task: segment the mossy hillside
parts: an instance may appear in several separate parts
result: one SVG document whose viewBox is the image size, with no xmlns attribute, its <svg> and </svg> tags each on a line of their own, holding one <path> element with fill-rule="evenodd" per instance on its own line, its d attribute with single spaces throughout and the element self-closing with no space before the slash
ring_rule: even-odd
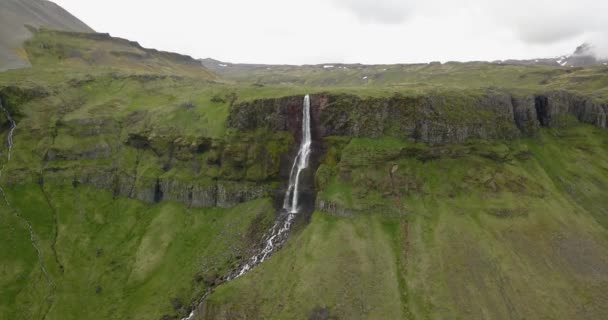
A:
<svg viewBox="0 0 608 320">
<path fill-rule="evenodd" d="M 199 297 L 205 289 L 236 264 L 241 256 L 246 255 L 251 244 L 261 237 L 259 230 L 272 221 L 274 210 L 269 200 L 263 199 L 247 203 L 231 209 L 189 209 L 180 204 L 167 202 L 152 206 L 126 198 L 116 198 L 110 193 L 83 186 L 45 184 L 42 190 L 38 185 L 27 185 L 5 189 L 13 208 L 31 223 L 44 265 L 48 273 L 48 280 L 43 276 L 27 230 L 21 221 L 2 203 L 2 221 L 14 221 L 9 225 L 3 224 L 2 248 L 4 274 L 2 278 L 3 296 L 1 310 L 2 318 L 21 319 L 42 317 L 45 313 L 47 319 L 77 319 L 82 317 L 104 319 L 147 318 L 159 318 L 164 314 L 185 314 L 185 306 Z"/>
<path fill-rule="evenodd" d="M 602 206 L 603 202 L 593 198 L 602 194 L 606 152 L 606 133 L 604 129 L 579 124 L 568 128 L 543 129 L 540 137 L 507 141 L 496 141 L 472 140 L 465 144 L 434 146 L 391 138 L 373 139 L 341 139 L 330 137 L 324 140 L 330 150 L 322 162 L 316 176 L 316 183 L 318 191 L 317 202 L 333 203 L 337 207 L 367 211 L 372 210 L 376 206 L 381 206 L 386 213 L 394 205 L 383 200 L 387 196 L 397 198 L 438 194 L 442 197 L 449 198 L 467 194 L 508 191 L 516 194 L 542 196 L 544 187 L 528 175 L 522 175 L 518 167 L 533 159 L 541 163 L 543 170 L 551 173 L 552 182 L 568 190 L 568 194 L 576 194 L 587 205 L 596 206 L 589 212 L 602 216 L 605 211 Z M 560 149 L 571 150 L 558 158 Z M 577 187 L 572 184 L 573 180 L 582 184 Z M 479 166 L 478 170 L 470 169 Z"/>
<path fill-rule="evenodd" d="M 489 122 L 484 112 L 469 114 L 467 107 L 491 90 L 526 97 L 552 89 L 572 89 L 581 96 L 602 102 L 601 69 L 514 67 L 503 68 L 481 64 L 446 65 L 412 71 L 395 71 L 395 78 L 383 84 L 333 83 L 283 81 L 276 85 L 212 79 L 158 56 L 113 55 L 115 40 L 45 32 L 31 44 L 51 43 L 53 47 L 29 47 L 37 55 L 32 68 L 0 73 L 0 94 L 17 121 L 12 159 L 0 182 L 17 210 L 30 219 L 52 282 L 43 276 L 24 221 L 2 207 L 3 253 L 2 292 L 1 318 L 41 318 L 52 303 L 48 318 L 159 318 L 164 314 L 176 316 L 244 255 L 249 244 L 255 244 L 273 218 L 268 196 L 279 187 L 278 167 L 295 144 L 294 133 L 254 126 L 245 131 L 226 125 L 233 105 L 261 99 L 297 96 L 299 110 L 303 93 L 351 94 L 362 99 L 380 99 L 358 118 L 368 131 L 380 122 L 367 117 L 398 92 L 405 100 L 437 93 L 444 103 L 440 113 L 455 124 L 471 117 Z M 402 137 L 391 126 L 372 137 L 324 136 L 325 154 L 316 175 L 319 211 L 301 234 L 296 228 L 286 248 L 247 275 L 210 295 L 210 316 L 231 314 L 237 318 L 247 312 L 250 318 L 304 318 L 328 313 L 349 318 L 367 317 L 474 318 L 502 309 L 494 305 L 512 305 L 519 315 L 535 318 L 532 302 L 554 318 L 602 317 L 604 296 L 591 282 L 603 285 L 604 230 L 605 187 L 605 131 L 581 125 L 571 114 L 566 121 L 530 140 L 469 140 L 461 144 L 426 146 Z M 141 50 L 119 41 L 122 51 Z M 6 148 L 0 148 L 0 164 L 6 164 Z M 594 267 L 590 271 L 572 262 L 579 260 Z M 7 137 L 6 122 L 2 121 L 0 139 Z M 524 278 L 536 281 L 533 289 L 522 284 Z M 196 209 L 200 206 L 225 206 L 231 209 Z M 340 109 L 349 113 L 354 110 L 345 102 Z M 589 76 L 578 82 L 570 81 L 581 74 Z M 559 307 L 546 307 L 553 297 Z M 435 72 L 456 65 L 450 72 Z M 420 84 L 421 71 L 428 80 Z"/>
<path fill-rule="evenodd" d="M 602 318 L 608 298 L 601 288 L 608 283 L 608 226 L 605 222 L 607 202 L 603 188 L 608 182 L 606 163 L 608 136 L 604 130 L 584 124 L 566 129 L 542 129 L 539 138 L 499 142 L 478 141 L 467 144 L 435 147 L 392 139 L 350 139 L 330 138 L 326 140 L 334 154 L 323 159 L 317 174 L 317 205 L 322 201 L 335 204 L 324 208 L 335 210 L 315 213 L 310 224 L 300 233 L 294 234 L 284 249 L 245 276 L 218 288 L 208 299 L 204 319 L 259 319 L 312 318 L 321 314 L 332 318 L 365 319 L 390 318 L 422 319 L 433 318 L 479 319 L 488 318 L 499 319 L 547 317 L 561 319 L 586 317 L 596 319 Z"/>
<path fill-rule="evenodd" d="M 225 285 L 220 286 L 207 300 L 203 319 L 239 319 L 247 317 L 258 319 L 306 319 L 317 309 L 329 308 L 331 317 L 341 319 L 357 319 L 363 314 L 368 314 L 372 319 L 383 318 L 399 319 L 403 317 L 398 285 L 394 280 L 398 273 L 396 261 L 393 256 L 391 240 L 385 233 L 381 222 L 372 217 L 362 218 L 355 221 L 343 221 L 326 215 L 314 214 L 310 223 L 302 233 L 292 236 L 287 246 L 277 253 L 269 260 L 246 275 Z M 345 306 L 339 310 L 332 308 L 337 305 Z M 370 309 L 370 305 L 383 307 Z M 277 272 L 270 278 L 271 272 Z"/>
<path fill-rule="evenodd" d="M 112 76 L 101 76 L 81 86 L 69 87 L 63 92 L 29 99 L 18 107 L 15 152 L 16 161 L 9 164 L 9 173 L 3 177 L 15 184 L 24 179 L 35 182 L 41 169 L 53 171 L 51 176 L 72 181 L 92 184 L 126 196 L 136 196 L 141 200 L 152 201 L 154 186 L 158 180 L 180 182 L 183 186 L 172 199 L 189 203 L 188 193 L 194 184 L 209 184 L 216 180 L 234 182 L 232 187 L 224 183 L 229 199 L 238 189 L 238 182 L 248 182 L 253 191 L 258 184 L 262 189 L 234 201 L 227 199 L 226 205 L 256 197 L 270 194 L 277 182 L 281 156 L 287 152 L 293 143 L 293 137 L 285 132 L 271 132 L 260 130 L 249 132 L 230 132 L 224 125 L 233 91 L 223 88 L 209 88 L 193 93 L 193 87 L 166 87 L 168 79 L 141 80 L 135 77 L 112 81 Z M 11 96 L 13 91 L 5 89 L 6 96 Z M 202 206 L 213 205 L 214 200 L 210 200 Z"/>
<path fill-rule="evenodd" d="M 215 75 L 204 68 L 200 63 L 188 56 L 142 48 L 138 43 L 123 39 L 110 37 L 106 34 L 90 33 L 73 33 L 41 29 L 34 31 L 36 35 L 25 43 L 25 49 L 33 65 L 51 65 L 56 69 L 60 69 L 100 65 L 109 70 L 118 70 L 132 73 L 165 75 L 180 75 L 212 80 L 216 79 Z"/>
</svg>

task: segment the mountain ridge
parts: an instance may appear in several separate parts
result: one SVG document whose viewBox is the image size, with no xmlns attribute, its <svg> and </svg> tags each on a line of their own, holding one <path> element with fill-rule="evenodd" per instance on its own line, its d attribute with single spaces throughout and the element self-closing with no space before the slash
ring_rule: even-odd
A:
<svg viewBox="0 0 608 320">
<path fill-rule="evenodd" d="M 3 0 L 0 4 L 0 71 L 32 66 L 23 51 L 22 43 L 33 35 L 27 27 L 28 26 L 37 28 L 42 27 L 58 30 L 82 32 L 94 32 L 94 30 L 64 9 L 53 2 L 45 0 Z"/>
</svg>

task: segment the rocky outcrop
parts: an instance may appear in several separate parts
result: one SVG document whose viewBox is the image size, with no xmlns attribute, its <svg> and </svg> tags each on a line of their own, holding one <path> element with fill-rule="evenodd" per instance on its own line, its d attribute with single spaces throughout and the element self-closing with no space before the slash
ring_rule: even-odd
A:
<svg viewBox="0 0 608 320">
<path fill-rule="evenodd" d="M 161 179 L 159 183 L 159 189 L 162 195 L 161 200 L 177 201 L 185 204 L 191 207 L 220 207 L 225 208 L 234 206 L 240 203 L 260 198 L 267 197 L 272 195 L 273 186 L 269 184 L 265 184 L 237 181 L 200 180 L 189 183 L 184 183 L 177 180 Z"/>
<path fill-rule="evenodd" d="M 0 86 L 0 99 L 2 100 L 4 107 L 14 116 L 12 117 L 18 118 L 20 114 L 18 107 L 19 106 L 30 101 L 34 99 L 39 98 L 47 97 L 50 93 L 44 89 L 36 86 L 32 87 L 14 86 L 11 85 L 7 86 Z"/>
<path fill-rule="evenodd" d="M 121 124 L 112 118 L 97 118 L 61 120 L 56 123 L 56 142 L 47 148 L 43 156 L 44 175 L 47 182 L 77 187 L 82 184 L 111 191 L 114 195 L 132 198 L 148 203 L 157 203 L 161 201 L 176 201 L 190 207 L 231 207 L 240 203 L 260 198 L 275 196 L 280 180 L 281 168 L 286 166 L 284 157 L 293 141 L 286 133 L 258 132 L 253 133 L 241 132 L 219 139 L 196 136 L 162 135 L 151 131 L 139 131 L 121 134 Z M 21 184 L 25 172 L 14 178 L 8 176 L 8 183 Z"/>
<path fill-rule="evenodd" d="M 352 209 L 343 207 L 336 203 L 328 200 L 321 199 L 317 199 L 315 206 L 316 210 L 331 214 L 335 216 L 345 217 L 349 217 L 353 216 L 356 212 Z"/>
<path fill-rule="evenodd" d="M 513 117 L 515 124 L 520 131 L 523 136 L 532 136 L 536 134 L 539 129 L 540 125 L 537 116 L 535 105 L 535 101 L 534 96 L 512 96 L 511 100 L 511 104 L 513 109 Z"/>
<path fill-rule="evenodd" d="M 608 104 L 598 102 L 583 96 L 565 91 L 555 91 L 551 91 L 535 96 L 535 109 L 537 114 L 537 118 L 542 126 L 553 127 L 562 126 L 567 124 L 568 116 L 573 116 L 581 122 L 593 125 L 602 128 L 607 128 Z"/>
<path fill-rule="evenodd" d="M 273 131 L 292 131 L 294 134 L 299 133 L 301 122 L 301 112 L 303 96 L 291 96 L 281 98 L 256 100 L 231 106 L 231 109 L 227 121 L 229 127 L 237 128 L 243 130 L 252 130 L 263 127 Z M 311 101 L 311 107 L 314 115 L 318 115 L 321 99 L 326 95 L 317 95 Z"/>
<path fill-rule="evenodd" d="M 172 201 L 182 203 L 187 206 L 196 208 L 207 207 L 219 207 L 226 208 L 255 199 L 273 196 L 276 188 L 276 183 L 268 182 L 257 182 L 218 180 L 203 177 L 186 181 L 173 177 L 161 177 L 147 176 L 135 177 L 125 172 L 120 172 L 110 167 L 65 169 L 50 167 L 44 170 L 45 182 L 63 185 L 71 185 L 76 188 L 81 185 L 87 185 L 102 189 L 113 191 L 114 195 L 132 198 L 148 203 L 157 203 L 161 201 Z M 8 184 L 19 184 L 25 181 L 18 179 L 8 179 Z"/>
<path fill-rule="evenodd" d="M 45 161 L 66 160 L 71 160 L 94 159 L 107 158 L 112 155 L 112 150 L 110 146 L 104 143 L 98 143 L 96 144 L 90 145 L 79 148 L 68 149 L 50 148 L 46 154 Z"/>
<path fill-rule="evenodd" d="M 103 134 L 114 134 L 120 131 L 120 124 L 114 119 L 107 117 L 91 117 L 89 118 L 79 118 L 66 121 L 59 121 L 57 124 L 57 130 L 65 129 L 70 135 L 75 136 L 82 137 L 95 136 Z"/>
<path fill-rule="evenodd" d="M 537 95 L 517 95 L 495 90 L 489 90 L 482 93 L 461 91 L 457 92 L 442 92 L 411 96 L 394 95 L 390 97 L 372 98 L 362 98 L 354 95 L 338 94 L 317 94 L 312 96 L 312 109 L 315 126 L 314 132 L 319 136 L 343 136 L 375 138 L 385 136 L 410 139 L 431 144 L 461 143 L 469 139 L 510 139 L 526 136 L 534 136 L 541 126 L 558 126 L 564 124 L 564 119 L 574 116 L 580 121 L 605 128 L 608 109 L 606 105 L 567 91 L 553 91 Z M 261 127 L 276 130 L 289 131 L 297 135 L 298 129 L 298 112 L 302 97 L 286 97 L 275 99 L 257 100 L 232 106 L 228 122 L 228 126 L 244 130 L 250 130 Z"/>
</svg>

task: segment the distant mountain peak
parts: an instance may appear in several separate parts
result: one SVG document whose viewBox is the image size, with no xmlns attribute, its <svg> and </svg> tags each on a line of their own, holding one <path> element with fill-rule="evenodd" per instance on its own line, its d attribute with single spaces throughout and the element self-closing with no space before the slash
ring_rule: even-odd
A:
<svg viewBox="0 0 608 320">
<path fill-rule="evenodd" d="M 589 43 L 585 42 L 577 47 L 573 54 L 573 56 L 595 56 L 595 54 L 593 50 L 593 45 Z"/>
<path fill-rule="evenodd" d="M 608 65 L 608 60 L 599 58 L 596 52 L 596 49 L 592 43 L 585 42 L 578 46 L 577 47 L 572 54 L 564 55 L 553 58 L 543 58 L 519 60 L 510 60 L 494 61 L 495 63 L 506 64 L 529 65 L 543 65 L 567 67 L 584 67 L 600 65 Z"/>
</svg>

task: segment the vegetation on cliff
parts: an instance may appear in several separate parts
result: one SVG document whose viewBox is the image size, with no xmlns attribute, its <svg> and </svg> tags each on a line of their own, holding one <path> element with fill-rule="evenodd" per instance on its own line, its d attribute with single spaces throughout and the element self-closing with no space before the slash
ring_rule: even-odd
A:
<svg viewBox="0 0 608 320">
<path fill-rule="evenodd" d="M 188 57 L 145 49 L 132 42 L 103 35 L 39 30 L 25 47 L 33 68 L 0 72 L 0 99 L 17 123 L 11 161 L 7 163 L 7 148 L 0 148 L 1 185 L 7 197 L 0 202 L 0 288 L 0 318 L 91 319 L 174 319 L 185 315 L 204 292 L 214 287 L 199 315 L 211 319 L 247 319 L 507 318 L 600 318 L 607 313 L 605 287 L 608 283 L 608 196 L 607 67 L 571 68 L 470 63 L 335 68 L 331 70 L 318 66 L 264 68 L 216 75 Z M 301 130 L 301 96 L 312 93 L 313 165 L 305 172 L 312 216 L 302 215 L 285 247 L 245 276 L 223 285 L 223 276 L 250 256 L 275 216 Z M 0 113 L 0 138 L 5 141 L 9 126 L 4 115 Z"/>
</svg>

